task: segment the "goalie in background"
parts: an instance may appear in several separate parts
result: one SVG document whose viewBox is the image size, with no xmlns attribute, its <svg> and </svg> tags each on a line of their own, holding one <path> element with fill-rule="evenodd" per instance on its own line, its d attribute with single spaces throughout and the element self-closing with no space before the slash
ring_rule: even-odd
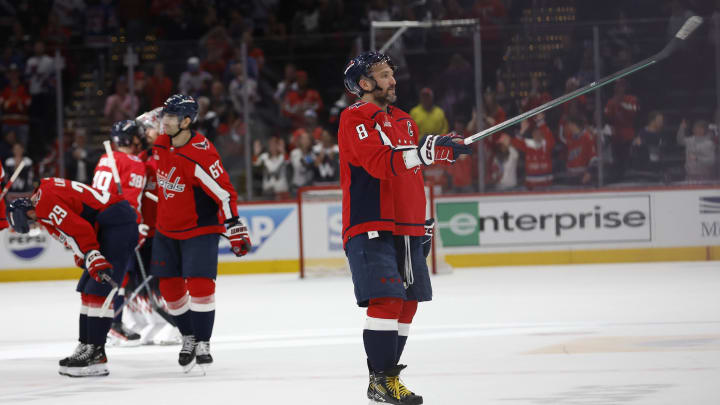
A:
<svg viewBox="0 0 720 405">
<path fill-rule="evenodd" d="M 432 219 L 426 224 L 426 199 L 421 168 L 437 164 L 453 164 L 459 155 L 471 153 L 470 147 L 463 144 L 461 137 L 453 135 L 426 135 L 417 143 L 418 126 L 408 114 L 392 105 L 396 100 L 395 66 L 387 55 L 375 52 L 366 52 L 352 59 L 345 69 L 345 88 L 362 99 L 341 113 L 338 135 L 343 218 L 343 241 L 353 280 L 357 305 L 368 308 L 363 337 L 370 377 L 367 395 L 372 402 L 392 404 L 421 404 L 423 399 L 409 390 L 399 381 L 399 374 L 406 366 L 398 364 L 407 340 L 411 323 L 419 302 L 432 300 L 432 292 L 426 256 L 430 249 L 429 237 L 432 231 Z"/>
</svg>

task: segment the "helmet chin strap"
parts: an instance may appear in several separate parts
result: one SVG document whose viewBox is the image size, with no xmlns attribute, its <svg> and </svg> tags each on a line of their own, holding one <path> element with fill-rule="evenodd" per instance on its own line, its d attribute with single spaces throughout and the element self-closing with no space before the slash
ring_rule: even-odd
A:
<svg viewBox="0 0 720 405">
<path fill-rule="evenodd" d="M 181 121 L 178 126 L 178 130 L 173 134 L 167 134 L 172 138 L 173 138 L 177 136 L 178 134 L 184 130 L 181 126 L 182 121 Z M 184 129 L 189 129 L 187 128 L 186 128 Z M 184 118 L 183 119 L 184 121 Z"/>
</svg>

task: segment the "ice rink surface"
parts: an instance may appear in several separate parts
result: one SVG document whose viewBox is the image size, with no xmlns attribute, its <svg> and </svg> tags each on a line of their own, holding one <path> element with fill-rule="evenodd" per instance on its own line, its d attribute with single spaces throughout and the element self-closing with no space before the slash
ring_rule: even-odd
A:
<svg viewBox="0 0 720 405">
<path fill-rule="evenodd" d="M 409 388 L 424 396 L 426 404 L 505 404 L 627 404 L 720 405 L 720 262 L 714 262 L 458 269 L 452 274 L 433 277 L 435 301 L 420 305 L 402 362 L 410 365 L 402 377 Z M 177 365 L 178 346 L 151 346 L 108 349 L 110 377 L 71 379 L 57 374 L 57 360 L 71 353 L 75 346 L 79 300 L 72 282 L 0 283 L 0 404 L 289 404 L 366 404 L 367 373 L 361 335 L 365 312 L 355 306 L 351 281 L 345 277 L 322 277 L 299 281 L 294 274 L 220 277 L 217 284 L 217 315 L 211 349 L 216 361 L 206 377 L 196 369 L 186 376 Z"/>
</svg>

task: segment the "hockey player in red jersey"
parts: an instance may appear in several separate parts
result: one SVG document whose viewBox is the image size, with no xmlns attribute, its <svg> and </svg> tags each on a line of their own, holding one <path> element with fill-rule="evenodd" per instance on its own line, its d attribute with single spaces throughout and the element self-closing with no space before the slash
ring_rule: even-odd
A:
<svg viewBox="0 0 720 405">
<path fill-rule="evenodd" d="M 106 273 L 118 284 L 122 281 L 132 250 L 137 243 L 138 235 L 135 212 L 126 201 L 117 196 L 94 189 L 84 184 L 59 178 L 44 178 L 31 197 L 16 199 L 9 205 L 8 219 L 15 232 L 28 233 L 33 222 L 40 224 L 54 237 L 73 250 L 77 264 L 85 269 L 75 290 L 81 293 L 81 307 L 79 321 L 79 343 L 74 354 L 59 361 L 60 374 L 76 377 L 109 375 L 104 347 L 114 312 L 112 304 L 106 309 L 102 307 L 112 288 L 102 281 Z"/>
<path fill-rule="evenodd" d="M 223 233 L 230 240 L 232 250 L 238 257 L 247 254 L 251 247 L 247 229 L 238 217 L 236 192 L 213 144 L 201 134 L 190 128 L 197 115 L 198 104 L 191 96 L 173 95 L 164 104 L 162 112 L 162 134 L 158 135 L 153 146 L 153 159 L 157 160 L 158 204 L 157 228 L 153 246 L 151 273 L 160 279 L 159 284 L 160 290 L 181 333 L 183 342 L 178 362 L 186 373 L 196 364 L 205 367 L 213 362 L 209 345 L 215 317 L 215 279 L 217 275 L 218 244 L 219 236 Z"/>
<path fill-rule="evenodd" d="M 128 201 L 136 212 L 139 224 L 142 218 L 141 201 L 146 179 L 145 174 L 146 170 L 144 164 L 135 154 L 140 151 L 141 145 L 138 125 L 132 120 L 123 120 L 113 124 L 111 128 L 111 140 L 114 148 L 113 157 L 118 173 L 122 192 L 121 197 Z M 110 330 L 111 344 L 134 346 L 140 344 L 140 335 L 123 326 L 122 322 L 123 308 L 125 297 L 125 288 L 128 282 L 129 275 L 127 273 L 113 303 L 115 308 L 120 309 L 116 313 Z M 119 195 L 117 186 L 114 181 L 110 158 L 103 153 L 95 169 L 92 187 L 99 190 L 106 191 L 114 195 Z"/>
<path fill-rule="evenodd" d="M 417 309 L 418 302 L 433 299 L 426 259 L 430 244 L 428 236 L 432 231 L 432 219 L 426 223 L 426 203 L 421 168 L 432 164 L 453 163 L 459 154 L 470 154 L 470 149 L 455 136 L 427 135 L 416 144 L 417 125 L 408 114 L 390 105 L 396 101 L 394 72 L 395 68 L 387 55 L 368 51 L 352 59 L 345 69 L 345 88 L 362 100 L 348 107 L 341 114 L 338 134 L 341 182 L 343 194 L 343 238 L 354 285 L 357 305 L 368 308 L 363 337 L 370 377 L 367 395 L 371 401 L 393 404 L 422 404 L 422 397 L 411 392 L 399 381 L 399 373 L 406 367 L 398 363 L 408 337 L 410 324 Z"/>
</svg>

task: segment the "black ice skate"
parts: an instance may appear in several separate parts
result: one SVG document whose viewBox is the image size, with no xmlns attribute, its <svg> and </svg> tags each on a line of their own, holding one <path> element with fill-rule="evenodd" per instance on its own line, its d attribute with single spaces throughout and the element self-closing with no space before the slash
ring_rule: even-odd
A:
<svg viewBox="0 0 720 405">
<path fill-rule="evenodd" d="M 198 341 L 196 347 L 196 362 L 203 370 L 203 371 L 213 363 L 213 359 L 210 353 L 210 346 L 208 341 Z"/>
<path fill-rule="evenodd" d="M 415 405 L 423 404 L 423 398 L 417 395 L 412 392 L 401 382 L 399 377 L 400 371 L 407 367 L 404 365 L 398 365 L 384 372 L 371 372 L 370 377 L 370 383 L 367 394 L 371 404 Z"/>
<path fill-rule="evenodd" d="M 112 346 L 121 346 L 126 347 L 139 346 L 141 343 L 141 336 L 138 334 L 127 328 L 120 322 L 113 322 L 111 328 L 108 333 L 108 343 Z"/>
<path fill-rule="evenodd" d="M 81 355 L 88 347 L 88 345 L 84 343 L 78 343 L 78 344 L 73 353 L 69 356 L 64 358 L 59 361 L 59 375 L 67 375 L 67 367 L 71 359 L 74 359 Z"/>
<path fill-rule="evenodd" d="M 66 369 L 66 375 L 73 377 L 107 376 L 109 372 L 107 365 L 107 358 L 105 353 L 104 346 L 88 344 L 85 351 L 76 357 L 69 360 Z"/>
<path fill-rule="evenodd" d="M 194 335 L 183 335 L 182 338 L 182 347 L 179 355 L 178 364 L 182 367 L 184 372 L 186 373 L 190 372 L 195 365 L 196 353 L 196 347 L 197 345 L 195 341 Z"/>
</svg>

